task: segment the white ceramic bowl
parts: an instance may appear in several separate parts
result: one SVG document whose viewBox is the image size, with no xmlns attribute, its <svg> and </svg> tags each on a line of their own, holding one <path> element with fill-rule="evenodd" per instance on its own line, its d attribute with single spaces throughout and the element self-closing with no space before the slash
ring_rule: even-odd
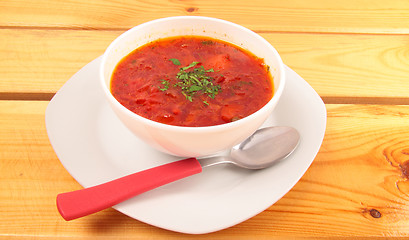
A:
<svg viewBox="0 0 409 240">
<path fill-rule="evenodd" d="M 160 19 L 141 24 L 125 32 L 110 44 L 103 57 L 100 69 L 100 79 L 106 97 L 112 108 L 122 122 L 137 136 L 150 145 L 163 152 L 182 157 L 196 157 L 210 155 L 230 148 L 246 139 L 258 129 L 271 113 L 279 100 L 284 88 L 285 80 L 284 66 L 278 53 L 267 41 L 257 34 L 239 25 L 215 18 L 191 16 L 180 16 Z M 110 92 L 110 83 L 112 74 L 118 62 L 135 49 L 151 41 L 161 38 L 185 35 L 208 36 L 229 42 L 248 50 L 260 58 L 264 58 L 265 62 L 270 68 L 271 73 L 274 78 L 274 96 L 265 106 L 256 112 L 244 118 L 237 121 L 220 125 L 204 127 L 187 127 L 167 125 L 144 118 L 132 112 L 119 103 Z"/>
</svg>

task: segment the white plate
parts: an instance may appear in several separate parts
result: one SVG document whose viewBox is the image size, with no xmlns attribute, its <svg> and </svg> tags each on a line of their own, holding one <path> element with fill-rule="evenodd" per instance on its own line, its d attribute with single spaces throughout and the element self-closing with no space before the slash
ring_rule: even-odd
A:
<svg viewBox="0 0 409 240">
<path fill-rule="evenodd" d="M 202 173 L 167 185 L 135 197 L 113 207 L 119 211 L 133 218 L 158 227 L 179 232 L 195 234 L 208 233 L 230 227 L 254 216 L 271 206 L 290 190 L 307 170 L 318 152 L 324 136 L 326 124 L 326 109 L 320 97 L 304 80 L 287 66 L 287 84 L 281 99 L 274 112 L 263 126 L 279 125 L 295 127 L 301 133 L 301 142 L 295 152 L 288 158 L 267 169 L 254 171 L 242 169 L 232 166 L 223 165 L 206 168 Z M 116 117 L 103 97 L 98 81 L 98 70 L 101 58 L 99 57 L 77 72 L 57 93 L 48 105 L 46 112 L 46 126 L 50 141 L 61 162 L 71 175 L 85 188 L 114 179 L 131 173 L 163 164 L 178 159 L 159 152 L 146 145 L 128 131 Z"/>
</svg>

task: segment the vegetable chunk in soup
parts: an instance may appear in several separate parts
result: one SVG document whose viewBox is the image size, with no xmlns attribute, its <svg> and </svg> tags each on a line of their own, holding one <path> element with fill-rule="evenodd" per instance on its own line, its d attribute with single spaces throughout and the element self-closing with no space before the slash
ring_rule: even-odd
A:
<svg viewBox="0 0 409 240">
<path fill-rule="evenodd" d="M 255 112 L 264 106 L 273 97 L 273 80 L 269 71 L 269 67 L 259 58 L 247 51 L 229 43 L 211 38 L 195 36 L 179 36 L 155 41 L 138 48 L 121 60 L 114 71 L 111 82 L 111 91 L 115 98 L 124 106 L 133 112 L 141 116 L 161 123 L 179 126 L 197 127 L 218 125 L 227 123 L 241 119 Z"/>
</svg>

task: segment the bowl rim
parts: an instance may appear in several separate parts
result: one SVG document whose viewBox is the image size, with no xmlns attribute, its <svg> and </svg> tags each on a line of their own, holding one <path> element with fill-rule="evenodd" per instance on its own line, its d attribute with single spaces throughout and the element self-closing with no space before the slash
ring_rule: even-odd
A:
<svg viewBox="0 0 409 240">
<path fill-rule="evenodd" d="M 142 122 L 147 125 L 161 129 L 166 129 L 167 131 L 188 132 L 216 132 L 222 129 L 227 129 L 236 128 L 246 122 L 251 122 L 251 120 L 257 117 L 269 108 L 277 104 L 284 90 L 286 77 L 285 74 L 284 64 L 277 50 L 266 40 L 258 34 L 238 24 L 221 19 L 211 17 L 197 16 L 177 16 L 173 17 L 169 17 L 161 18 L 146 22 L 136 26 L 124 32 L 113 41 L 110 44 L 105 51 L 102 58 L 99 69 L 99 80 L 102 85 L 103 91 L 108 98 L 110 103 L 115 105 L 116 108 L 131 118 Z M 126 38 L 134 32 L 148 25 L 156 24 L 161 22 L 168 21 L 180 20 L 182 19 L 186 20 L 195 19 L 217 22 L 225 25 L 229 25 L 242 31 L 246 34 L 252 35 L 259 41 L 265 44 L 278 63 L 279 65 L 275 66 L 279 73 L 280 78 L 278 87 L 274 86 L 276 90 L 273 96 L 266 104 L 255 112 L 243 118 L 233 122 L 226 123 L 215 125 L 191 127 L 193 126 L 183 126 L 173 125 L 157 122 L 141 116 L 128 109 L 120 103 L 112 94 L 106 83 L 106 80 L 104 74 L 104 68 L 108 55 L 122 39 Z"/>
</svg>

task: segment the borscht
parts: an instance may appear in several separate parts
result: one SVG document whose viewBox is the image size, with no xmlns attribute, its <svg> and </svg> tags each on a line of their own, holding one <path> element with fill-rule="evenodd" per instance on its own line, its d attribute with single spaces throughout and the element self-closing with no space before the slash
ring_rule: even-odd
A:
<svg viewBox="0 0 409 240">
<path fill-rule="evenodd" d="M 113 95 L 120 103 L 131 111 L 145 118 L 158 122 L 171 125 L 193 127 L 198 127 L 218 125 L 235 121 L 245 117 L 257 111 L 271 100 L 274 90 L 273 79 L 263 59 L 257 57 L 248 51 L 227 42 L 212 38 L 197 36 L 179 36 L 156 40 L 138 48 L 121 60 L 114 70 L 111 81 L 111 91 Z"/>
</svg>

